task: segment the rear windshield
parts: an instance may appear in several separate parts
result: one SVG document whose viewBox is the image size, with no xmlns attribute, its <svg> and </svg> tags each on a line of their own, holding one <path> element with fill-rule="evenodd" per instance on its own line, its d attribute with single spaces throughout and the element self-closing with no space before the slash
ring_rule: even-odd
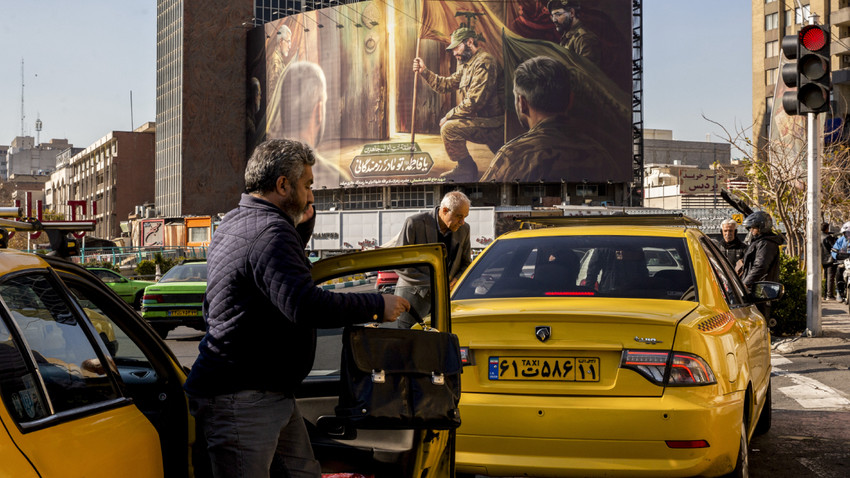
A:
<svg viewBox="0 0 850 478">
<path fill-rule="evenodd" d="M 172 267 L 167 273 L 163 275 L 159 282 L 161 283 L 174 282 L 207 282 L 207 263 L 196 263 L 194 264 L 185 264 Z"/>
<path fill-rule="evenodd" d="M 694 285 L 685 238 L 630 236 L 558 236 L 500 240 L 486 251 L 455 292 L 453 299 L 530 297 L 583 297 L 646 298 L 676 300 L 696 300 Z"/>
</svg>

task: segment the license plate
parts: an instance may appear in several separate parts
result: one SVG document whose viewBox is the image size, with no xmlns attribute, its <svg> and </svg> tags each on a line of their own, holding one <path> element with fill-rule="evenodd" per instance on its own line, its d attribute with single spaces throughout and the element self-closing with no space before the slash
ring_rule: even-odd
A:
<svg viewBox="0 0 850 478">
<path fill-rule="evenodd" d="M 167 316 L 195 316 L 199 313 L 197 311 L 188 309 L 180 309 L 176 310 L 171 310 L 167 311 Z"/>
<path fill-rule="evenodd" d="M 543 381 L 581 382 L 600 382 L 600 360 L 596 357 L 537 357 L 503 356 L 501 357 L 490 357 L 488 363 L 488 374 L 490 380 Z"/>
</svg>

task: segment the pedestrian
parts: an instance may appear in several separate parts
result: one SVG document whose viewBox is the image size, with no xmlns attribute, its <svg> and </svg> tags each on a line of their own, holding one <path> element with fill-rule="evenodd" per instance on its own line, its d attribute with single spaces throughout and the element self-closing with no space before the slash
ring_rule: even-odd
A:
<svg viewBox="0 0 850 478">
<path fill-rule="evenodd" d="M 320 478 L 320 465 L 314 457 L 306 427 L 292 393 L 312 368 L 316 344 L 316 328 L 334 328 L 356 323 L 393 321 L 410 306 L 406 300 L 392 295 L 366 294 L 338 294 L 315 287 L 305 251 L 315 220 L 311 187 L 315 157 L 309 146 L 293 140 L 269 140 L 257 146 L 245 169 L 245 189 L 238 206 L 227 214 L 216 231 L 208 251 L 208 284 L 203 307 L 207 330 L 199 346 L 199 353 L 185 384 L 191 411 L 204 433 L 215 478 L 284 476 Z"/>
<path fill-rule="evenodd" d="M 847 300 L 847 282 L 845 275 L 847 271 L 844 262 L 845 259 L 850 258 L 850 253 L 847 252 L 850 247 L 850 222 L 845 222 L 842 226 L 839 232 L 840 234 L 834 243 L 831 249 L 831 254 L 833 258 L 837 263 L 836 278 L 836 282 L 837 300 L 844 302 Z"/>
<path fill-rule="evenodd" d="M 756 211 L 747 216 L 743 223 L 744 227 L 750 231 L 751 241 L 744 254 L 742 273 L 742 281 L 751 292 L 756 282 L 763 281 L 779 282 L 780 269 L 780 252 L 779 247 L 785 243 L 782 237 L 772 232 L 773 220 L 767 212 L 761 211 Z M 770 303 L 759 303 L 759 309 L 766 319 L 770 319 Z"/>
<path fill-rule="evenodd" d="M 446 194 L 441 201 L 440 205 L 433 210 L 413 215 L 406 219 L 398 239 L 400 245 L 442 243 L 447 247 L 446 269 L 450 283 L 449 288 L 453 288 L 458 279 L 471 262 L 470 227 L 464 220 L 469 215 L 470 201 L 466 195 L 459 191 L 453 191 Z M 430 313 L 431 303 L 431 284 L 429 271 L 419 267 L 397 270 L 398 276 L 395 293 L 408 301 L 421 318 Z M 409 328 L 417 322 L 409 313 L 403 313 L 396 324 L 400 328 Z"/>
<path fill-rule="evenodd" d="M 825 299 L 829 300 L 836 299 L 836 275 L 838 268 L 838 263 L 833 257 L 831 253 L 832 248 L 837 238 L 831 233 L 829 223 L 822 223 L 821 257 L 824 274 L 825 285 L 823 293 Z"/>
<path fill-rule="evenodd" d="M 743 259 L 747 246 L 739 238 L 737 234 L 737 222 L 733 219 L 725 219 L 721 224 L 722 240 L 716 241 L 715 242 L 733 267 L 737 273 L 743 268 Z"/>
</svg>

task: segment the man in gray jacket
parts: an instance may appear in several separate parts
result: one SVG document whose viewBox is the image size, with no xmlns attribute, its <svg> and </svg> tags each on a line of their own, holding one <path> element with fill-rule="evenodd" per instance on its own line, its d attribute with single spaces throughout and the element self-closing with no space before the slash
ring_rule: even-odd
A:
<svg viewBox="0 0 850 478">
<path fill-rule="evenodd" d="M 470 228 L 464 219 L 469 215 L 470 201 L 466 195 L 459 191 L 451 191 L 444 196 L 440 205 L 432 211 L 420 213 L 406 218 L 399 237 L 399 245 L 443 243 L 447 249 L 446 268 L 451 289 L 471 261 Z M 429 313 L 431 308 L 431 284 L 429 271 L 420 267 L 398 270 L 398 280 L 395 293 L 410 302 L 410 307 L 423 317 Z M 400 315 L 396 326 L 400 328 L 409 328 L 417 322 L 410 313 L 405 312 Z"/>
</svg>

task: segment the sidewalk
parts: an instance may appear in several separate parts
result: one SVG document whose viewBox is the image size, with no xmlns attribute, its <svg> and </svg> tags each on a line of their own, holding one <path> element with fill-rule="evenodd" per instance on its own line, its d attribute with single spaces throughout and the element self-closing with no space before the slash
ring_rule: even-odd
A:
<svg viewBox="0 0 850 478">
<path fill-rule="evenodd" d="M 845 369 L 850 369 L 850 312 L 847 304 L 845 304 L 833 300 L 829 301 L 822 301 L 821 314 L 822 334 L 818 337 L 778 337 L 773 339 L 772 349 L 783 355 L 800 355 L 814 357 L 827 364 Z"/>
</svg>

